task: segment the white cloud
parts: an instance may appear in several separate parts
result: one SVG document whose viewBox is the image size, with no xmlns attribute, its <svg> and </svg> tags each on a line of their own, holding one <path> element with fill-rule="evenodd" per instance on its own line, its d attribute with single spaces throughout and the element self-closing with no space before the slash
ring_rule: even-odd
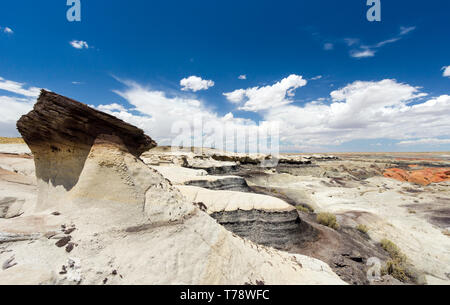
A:
<svg viewBox="0 0 450 305">
<path fill-rule="evenodd" d="M 40 93 L 40 89 L 36 87 L 34 87 L 24 88 L 24 84 L 8 80 L 3 79 L 5 78 L 0 77 L 0 90 L 10 91 L 9 92 L 28 97 L 34 97 L 34 98 L 38 97 Z"/>
<path fill-rule="evenodd" d="M 415 140 L 402 141 L 396 144 L 399 145 L 403 145 L 407 146 L 416 145 L 437 145 L 450 144 L 450 139 L 429 138 L 428 138 L 424 138 Z"/>
<path fill-rule="evenodd" d="M 345 43 L 350 47 L 354 46 L 358 48 L 350 50 L 350 56 L 354 58 L 363 58 L 374 57 L 378 49 L 401 40 L 403 36 L 415 30 L 416 26 L 406 27 L 401 26 L 400 29 L 400 33 L 394 37 L 377 43 L 373 45 L 366 45 L 360 44 L 360 40 L 352 38 L 348 38 L 344 39 Z"/>
<path fill-rule="evenodd" d="M 322 75 L 317 75 L 319 76 L 316 76 L 310 79 L 313 80 L 318 80 L 322 78 Z"/>
<path fill-rule="evenodd" d="M 444 95 L 419 103 L 426 94 L 420 92 L 419 88 L 388 79 L 377 82 L 365 82 L 357 81 L 330 93 L 331 103 L 310 102 L 302 107 L 290 105 L 283 106 L 272 109 L 263 115 L 266 121 L 278 121 L 281 125 L 281 133 L 285 141 L 284 145 L 289 145 L 321 147 L 337 145 L 354 140 L 389 139 L 405 141 L 409 139 L 442 137 L 450 135 L 450 95 Z M 415 101 L 415 105 L 409 104 Z"/>
<path fill-rule="evenodd" d="M 445 68 L 445 66 L 441 69 L 444 71 L 443 74 L 444 77 L 450 77 L 450 66 L 446 66 Z"/>
<path fill-rule="evenodd" d="M 168 96 L 165 92 L 152 90 L 144 87 L 134 82 L 126 81 L 121 81 L 128 87 L 124 90 L 115 90 L 114 92 L 124 98 L 132 107 L 131 109 L 126 109 L 117 104 L 97 106 L 97 108 L 120 118 L 145 130 L 151 137 L 155 139 L 161 144 L 169 145 L 175 136 L 172 132 L 172 126 L 178 122 L 186 122 L 194 125 L 202 121 L 212 123 L 215 127 L 225 122 L 243 127 L 254 124 L 250 119 L 235 118 L 231 112 L 222 117 L 210 109 L 200 100 L 178 96 Z"/>
<path fill-rule="evenodd" d="M 244 100 L 246 92 L 247 91 L 243 89 L 239 89 L 229 93 L 225 93 L 222 95 L 226 96 L 227 100 L 231 102 L 231 103 L 238 104 Z"/>
<path fill-rule="evenodd" d="M 415 26 L 407 27 L 401 26 L 400 29 L 400 35 L 405 35 L 415 30 L 416 28 Z"/>
<path fill-rule="evenodd" d="M 278 107 L 283 105 L 290 104 L 292 101 L 287 98 L 295 96 L 294 92 L 297 88 L 305 86 L 308 82 L 300 76 L 294 74 L 270 86 L 260 87 L 256 87 L 245 89 L 241 89 L 228 93 L 223 93 L 231 103 L 242 103 L 247 97 L 247 101 L 238 109 L 248 111 L 257 111 L 266 110 L 274 107 Z"/>
<path fill-rule="evenodd" d="M 11 28 L 7 27 L 3 28 L 4 33 L 9 34 L 13 34 L 14 32 Z"/>
<path fill-rule="evenodd" d="M 331 43 L 325 43 L 323 47 L 325 51 L 326 50 L 332 50 L 334 49 L 334 45 Z"/>
<path fill-rule="evenodd" d="M 394 38 L 383 41 L 380 42 L 375 45 L 374 48 L 379 48 L 385 45 L 393 43 L 398 41 L 402 38 L 397 37 L 395 38 Z"/>
<path fill-rule="evenodd" d="M 190 90 L 194 92 L 202 90 L 206 90 L 215 85 L 214 81 L 210 80 L 204 80 L 200 77 L 196 76 L 191 76 L 187 78 L 183 78 L 180 82 L 183 91 L 187 91 Z"/>
<path fill-rule="evenodd" d="M 13 96 L 0 96 L 0 109 L 1 113 L 0 118 L 0 136 L 18 136 L 18 133 L 16 129 L 16 122 L 22 115 L 28 113 L 33 107 L 35 101 L 40 93 L 40 89 L 35 87 L 27 87 L 22 83 L 6 80 L 0 76 L 0 90 L 3 90 L 13 94 Z"/>
<path fill-rule="evenodd" d="M 85 48 L 88 49 L 89 47 L 88 43 L 85 41 L 78 40 L 74 40 L 70 42 L 70 45 L 75 48 L 77 49 L 81 49 Z"/>
<path fill-rule="evenodd" d="M 112 112 L 116 111 L 121 112 L 126 112 L 127 110 L 124 106 L 116 103 L 112 103 L 114 104 L 103 105 L 99 105 L 97 108 L 101 111 L 105 111 L 104 112 L 108 111 Z"/>
<path fill-rule="evenodd" d="M 245 75 L 241 75 L 237 78 L 241 80 L 246 80 L 247 78 L 247 76 Z"/>
<path fill-rule="evenodd" d="M 350 56 L 356 58 L 364 58 L 371 57 L 375 56 L 375 51 L 370 49 L 367 49 L 363 50 L 354 50 L 350 52 Z"/>
<path fill-rule="evenodd" d="M 278 99 L 276 103 L 270 102 L 273 107 L 262 107 L 260 103 L 252 104 L 251 108 L 259 109 L 262 119 L 261 126 L 279 123 L 281 144 L 283 149 L 311 151 L 329 150 L 344 143 L 355 140 L 372 140 L 376 143 L 380 143 L 378 139 L 388 139 L 400 141 L 413 141 L 417 139 L 437 139 L 450 135 L 450 95 L 445 95 L 425 100 L 426 94 L 421 92 L 420 88 L 388 79 L 380 81 L 356 81 L 330 93 L 330 97 L 315 100 L 302 106 L 279 103 L 280 100 L 286 99 L 287 91 L 300 84 L 292 85 L 297 77 L 290 77 L 272 86 L 237 90 L 233 92 L 236 101 L 244 102 L 257 98 L 246 94 L 254 91 L 262 95 L 260 102 L 271 96 L 269 100 Z M 214 112 L 202 101 L 181 96 L 170 96 L 164 92 L 151 90 L 132 82 L 124 82 L 127 86 L 124 90 L 114 91 L 130 103 L 127 107 L 116 104 L 98 106 L 97 108 L 114 115 L 143 129 L 161 145 L 170 145 L 177 134 L 172 132 L 172 126 L 179 121 L 194 125 L 202 120 L 210 122 L 214 127 L 226 123 L 238 128 L 241 134 L 249 130 L 260 130 L 253 121 L 237 117 L 231 113 L 221 116 Z M 282 87 L 281 93 L 275 94 L 272 87 Z"/>
<path fill-rule="evenodd" d="M 21 115 L 28 113 L 32 109 L 34 102 L 34 100 L 26 98 L 19 98 L 7 96 L 0 96 L 0 106 L 2 115 L 1 116 L 0 122 L 4 123 L 9 122 L 13 124 L 19 119 Z"/>
</svg>

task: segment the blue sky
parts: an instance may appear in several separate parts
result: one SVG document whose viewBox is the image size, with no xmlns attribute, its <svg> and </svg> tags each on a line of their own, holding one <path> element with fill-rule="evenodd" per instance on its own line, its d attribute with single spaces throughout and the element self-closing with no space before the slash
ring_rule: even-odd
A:
<svg viewBox="0 0 450 305">
<path fill-rule="evenodd" d="M 0 121 L 0 135 L 15 136 L 14 122 L 20 115 L 27 112 L 35 99 L 35 88 L 45 88 L 107 111 L 140 127 L 162 144 L 169 144 L 176 135 L 171 132 L 171 125 L 180 118 L 195 120 L 194 113 L 214 122 L 228 121 L 237 126 L 280 121 L 281 145 L 283 151 L 450 151 L 450 70 L 444 70 L 450 64 L 449 13 L 450 3 L 444 0 L 416 1 L 382 1 L 382 22 L 368 22 L 366 18 L 368 7 L 365 0 L 337 1 L 137 1 L 103 1 L 81 0 L 81 22 L 68 22 L 66 0 L 26 1 L 3 1 L 0 10 L 0 107 L 5 116 Z M 188 86 L 183 89 L 180 82 L 183 78 Z"/>
</svg>

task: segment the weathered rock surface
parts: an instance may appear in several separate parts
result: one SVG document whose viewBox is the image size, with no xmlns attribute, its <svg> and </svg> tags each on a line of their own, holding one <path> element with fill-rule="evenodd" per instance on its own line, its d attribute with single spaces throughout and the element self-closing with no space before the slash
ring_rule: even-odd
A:
<svg viewBox="0 0 450 305">
<path fill-rule="evenodd" d="M 9 172 L 20 174 L 26 176 L 32 177 L 33 180 L 35 180 L 35 167 L 33 157 L 31 156 L 20 154 L 6 154 L 0 153 L 0 158 L 1 160 L 0 165 L 0 169 L 3 169 Z"/>
<path fill-rule="evenodd" d="M 270 246 L 280 249 L 286 249 L 290 248 L 294 245 L 300 245 L 308 236 L 303 232 L 309 229 L 307 224 L 303 223 L 294 207 L 281 200 L 274 197 L 257 194 L 228 191 L 216 191 L 190 186 L 177 186 L 183 195 L 191 201 L 201 206 L 205 206 L 207 212 L 221 224 L 233 233 L 259 244 Z"/>
<path fill-rule="evenodd" d="M 31 154 L 31 150 L 29 148 L 26 144 L 0 144 L 0 153 L 3 154 Z"/>
<path fill-rule="evenodd" d="M 357 225 L 362 224 L 368 227 L 368 235 L 374 241 L 378 242 L 385 238 L 394 242 L 402 251 L 418 271 L 426 276 L 428 283 L 432 283 L 438 279 L 450 283 L 447 274 L 450 274 L 450 240 L 445 230 L 449 225 L 449 181 L 423 186 L 386 178 L 382 176 L 383 169 L 390 160 L 385 160 L 380 164 L 359 159 L 352 164 L 346 160 L 334 165 L 335 173 L 328 166 L 334 162 L 328 161 L 326 167 L 321 167 L 327 175 L 316 176 L 306 172 L 302 176 L 300 171 L 293 175 L 275 173 L 246 177 L 247 182 L 251 188 L 255 187 L 264 188 L 267 194 L 280 195 L 291 203 L 312 207 L 317 212 L 329 212 L 335 214 L 343 230 L 354 229 Z M 334 237 L 327 240 L 322 239 L 299 252 L 306 255 L 311 255 L 330 264 L 335 272 L 341 275 L 342 268 L 333 266 L 335 254 L 331 250 L 341 251 L 343 245 Z M 383 258 L 373 251 L 373 257 Z M 353 240 L 344 244 L 356 245 Z M 349 240 L 342 233 L 340 239 Z M 350 272 L 344 279 L 352 278 Z M 308 221 L 307 216 L 302 215 L 302 219 Z M 370 255 L 369 250 L 363 257 Z M 352 266 L 346 262 L 346 268 Z M 342 177 L 337 181 L 335 177 Z M 327 249 L 325 245 L 330 245 Z"/>
<path fill-rule="evenodd" d="M 417 166 L 410 166 L 410 170 L 406 170 L 397 168 L 392 168 L 388 169 L 384 172 L 384 176 L 388 178 L 392 178 L 400 181 L 404 181 L 422 185 L 426 186 L 432 183 L 437 183 L 446 181 L 450 181 L 450 168 L 420 168 Z"/>
<path fill-rule="evenodd" d="M 215 175 L 226 174 L 231 172 L 237 170 L 238 164 L 234 162 L 217 161 L 211 158 L 201 158 L 196 157 L 192 158 L 188 158 L 186 167 L 194 169 L 198 169 L 207 171 L 211 175 Z"/>
<path fill-rule="evenodd" d="M 48 199 L 49 193 L 49 188 L 55 189 L 53 203 L 60 201 L 58 193 L 63 194 L 74 187 L 77 183 L 91 148 L 94 142 L 100 145 L 113 145 L 122 149 L 137 157 L 143 152 L 157 145 L 156 143 L 141 130 L 112 116 L 93 109 L 81 103 L 54 93 L 42 90 L 40 97 L 31 112 L 21 117 L 17 124 L 18 129 L 23 138 L 30 148 L 34 157 L 39 190 L 37 208 L 47 209 L 51 203 Z"/>
<path fill-rule="evenodd" d="M 35 148 L 42 146 L 46 148 L 50 145 L 50 150 L 55 151 L 59 151 L 63 150 L 57 145 L 69 146 L 75 144 L 88 146 L 92 146 L 97 139 L 99 135 L 108 135 L 116 137 L 122 140 L 123 144 L 131 154 L 138 156 L 144 152 L 156 146 L 156 143 L 141 130 L 115 117 L 91 108 L 84 104 L 68 98 L 48 91 L 42 90 L 37 102 L 31 112 L 21 117 L 17 124 L 18 129 L 24 140 L 31 149 L 36 158 Z"/>
<path fill-rule="evenodd" d="M 145 136 L 138 136 L 135 129 L 126 127 L 121 123 L 67 99 L 43 92 L 35 110 L 20 120 L 20 128 L 35 157 L 39 193 L 38 212 L 11 219 L 0 219 L 0 230 L 9 238 L 17 236 L 34 236 L 39 233 L 41 237 L 35 240 L 5 242 L 0 253 L 0 263 L 14 257 L 14 266 L 0 272 L 0 283 L 57 284 L 100 284 L 104 283 L 113 284 L 238 284 L 262 282 L 266 284 L 344 284 L 324 262 L 301 255 L 293 255 L 258 245 L 234 235 L 189 201 L 160 174 L 143 163 L 137 156 L 144 145 L 152 145 Z M 63 248 L 58 248 L 52 238 L 59 227 L 65 238 L 73 243 L 70 254 Z M 84 122 L 79 124 L 64 116 L 73 108 L 74 115 Z M 60 109 L 52 116 L 60 118 L 48 122 L 51 109 Z M 100 133 L 96 135 L 88 126 L 97 126 Z M 50 135 L 38 139 L 39 134 L 48 131 Z M 76 229 L 67 236 L 67 227 Z M 33 134 L 32 126 L 38 126 Z M 77 126 L 78 130 L 72 130 L 72 126 Z"/>
<path fill-rule="evenodd" d="M 22 214 L 22 208 L 25 202 L 25 200 L 21 200 L 17 198 L 13 197 L 6 197 L 4 198 L 0 198 L 0 218 L 11 218 L 16 217 Z"/>
<path fill-rule="evenodd" d="M 13 218 L 23 214 L 34 209 L 36 201 L 36 179 L 30 176 L 3 169 L 2 167 L 8 168 L 11 157 L 3 158 L 0 155 L 0 218 Z M 31 161 L 33 160 L 24 159 L 24 161 Z M 4 161 L 7 164 L 3 164 Z M 25 169 L 28 166 L 24 166 Z"/>
<path fill-rule="evenodd" d="M 187 168 L 172 166 L 150 166 L 154 169 L 161 173 L 163 176 L 174 184 L 196 186 L 208 189 L 217 190 L 249 191 L 244 178 L 237 176 L 209 176 L 205 170 L 196 170 Z"/>
<path fill-rule="evenodd" d="M 157 147 L 142 154 L 141 159 L 147 164 L 153 166 L 169 166 L 171 165 L 206 171 L 209 175 L 226 174 L 236 170 L 239 165 L 237 162 L 219 161 L 212 158 L 210 155 L 203 152 L 212 152 L 206 149 L 187 149 L 172 147 Z"/>
</svg>

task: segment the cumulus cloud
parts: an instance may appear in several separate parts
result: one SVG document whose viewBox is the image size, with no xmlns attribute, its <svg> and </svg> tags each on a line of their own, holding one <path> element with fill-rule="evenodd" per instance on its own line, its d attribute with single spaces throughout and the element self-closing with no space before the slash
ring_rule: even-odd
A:
<svg viewBox="0 0 450 305">
<path fill-rule="evenodd" d="M 4 79 L 5 78 L 0 77 L 0 90 L 7 91 L 10 95 L 0 95 L 0 107 L 1 111 L 0 120 L 0 136 L 17 136 L 16 123 L 20 116 L 27 113 L 31 110 L 36 99 L 40 93 L 40 89 L 35 87 L 26 87 L 25 84 Z"/>
<path fill-rule="evenodd" d="M 257 111 L 266 110 L 271 108 L 289 104 L 292 102 L 289 98 L 295 96 L 294 91 L 298 88 L 306 85 L 307 81 L 300 76 L 293 74 L 270 86 L 247 88 L 249 89 L 240 89 L 224 94 L 231 103 L 239 104 L 245 101 L 245 103 L 238 109 L 248 111 Z"/>
<path fill-rule="evenodd" d="M 183 78 L 180 82 L 183 91 L 187 91 L 192 90 L 190 91 L 196 92 L 202 90 L 206 90 L 215 85 L 214 81 L 210 80 L 204 80 L 200 77 L 196 76 L 191 76 L 187 78 Z"/>
<path fill-rule="evenodd" d="M 246 90 L 242 89 L 239 89 L 232 92 L 222 94 L 225 96 L 226 96 L 227 100 L 231 102 L 232 103 L 237 104 L 241 103 L 244 99 L 245 98 Z"/>
<path fill-rule="evenodd" d="M 180 134 L 176 128 L 178 123 L 187 123 L 191 132 L 191 127 L 207 122 L 209 127 L 200 136 L 205 142 L 192 144 L 208 146 L 208 142 L 223 131 L 214 128 L 226 125 L 240 131 L 239 151 L 244 151 L 245 147 L 242 135 L 260 133 L 267 126 L 278 126 L 282 150 L 320 151 L 334 149 L 345 143 L 356 140 L 371 140 L 379 144 L 379 139 L 387 139 L 399 141 L 400 145 L 439 145 L 448 144 L 448 136 L 450 132 L 450 94 L 429 98 L 420 88 L 391 79 L 376 81 L 356 81 L 331 92 L 328 96 L 300 106 L 291 104 L 288 98 L 294 89 L 307 83 L 299 76 L 291 76 L 271 86 L 241 89 L 228 93 L 227 98 L 237 103 L 237 107 L 247 107 L 261 114 L 262 120 L 259 124 L 251 120 L 237 117 L 231 112 L 221 116 L 208 106 L 206 102 L 198 99 L 181 95 L 171 95 L 163 91 L 154 90 L 130 81 L 122 81 L 126 88 L 113 91 L 127 101 L 122 105 L 117 103 L 97 106 L 99 110 L 105 111 L 141 128 L 161 145 L 171 145 Z M 227 150 L 233 150 L 234 138 L 226 138 Z M 9 117 L 14 117 L 15 112 L 26 112 L 25 107 L 17 110 Z"/>
<path fill-rule="evenodd" d="M 159 144 L 170 145 L 177 135 L 173 128 L 179 124 L 186 124 L 193 126 L 202 122 L 207 122 L 209 126 L 219 127 L 226 123 L 232 126 L 237 126 L 241 129 L 250 128 L 256 128 L 254 122 L 250 120 L 239 118 L 235 118 L 231 112 L 222 117 L 205 105 L 204 102 L 193 98 L 181 96 L 169 96 L 166 92 L 149 89 L 131 81 L 122 81 L 127 87 L 123 90 L 115 90 L 114 92 L 126 100 L 131 107 L 126 108 L 120 105 L 114 104 L 97 106 L 98 109 L 116 116 L 143 129 L 153 138 L 157 140 Z"/>
<path fill-rule="evenodd" d="M 450 95 L 444 95 L 421 102 L 427 94 L 420 92 L 419 88 L 388 79 L 376 82 L 367 82 L 357 81 L 330 93 L 331 100 L 329 104 L 314 102 L 308 103 L 302 107 L 289 105 L 271 109 L 263 118 L 268 121 L 279 121 L 281 125 L 281 132 L 286 143 L 292 145 L 306 145 L 320 147 L 340 144 L 354 140 L 387 139 L 400 140 L 441 137 L 450 134 Z"/>
<path fill-rule="evenodd" d="M 247 78 L 247 76 L 245 75 L 242 75 L 238 76 L 238 79 L 242 80 L 246 80 Z"/>
<path fill-rule="evenodd" d="M 116 103 L 112 103 L 114 104 L 103 105 L 99 105 L 97 108 L 101 111 L 105 112 L 109 111 L 112 112 L 116 111 L 121 112 L 126 112 L 127 110 L 124 106 Z"/>
<path fill-rule="evenodd" d="M 88 43 L 85 41 L 78 40 L 74 40 L 70 42 L 70 44 L 73 48 L 80 49 L 88 49 L 89 47 Z"/>
<path fill-rule="evenodd" d="M 39 96 L 40 92 L 40 88 L 34 87 L 25 88 L 25 84 L 8 80 L 4 79 L 5 78 L 0 77 L 0 90 L 8 91 L 9 92 L 28 97 L 35 97 Z"/>
<path fill-rule="evenodd" d="M 403 145 L 407 146 L 416 145 L 437 145 L 450 144 L 450 139 L 429 138 L 428 138 L 424 138 L 420 139 L 412 140 L 402 141 L 396 144 L 399 145 Z"/>
<path fill-rule="evenodd" d="M 443 74 L 444 77 L 450 77 L 450 66 L 446 66 L 445 68 L 445 66 L 441 69 L 444 71 Z"/>
</svg>

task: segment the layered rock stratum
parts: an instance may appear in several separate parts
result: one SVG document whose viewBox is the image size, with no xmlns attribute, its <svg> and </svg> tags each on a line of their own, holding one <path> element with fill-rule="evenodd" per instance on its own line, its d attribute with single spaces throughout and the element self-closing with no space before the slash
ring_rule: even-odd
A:
<svg viewBox="0 0 450 305">
<path fill-rule="evenodd" d="M 345 284 L 326 263 L 307 256 L 290 254 L 255 244 L 228 231 L 199 207 L 187 199 L 162 175 L 142 162 L 138 155 L 156 145 L 143 131 L 120 120 L 75 101 L 51 92 L 43 91 L 33 110 L 18 121 L 18 128 L 33 154 L 36 170 L 38 197 L 36 204 L 26 202 L 22 214 L 12 218 L 0 219 L 0 261 L 3 265 L 0 275 L 0 284 L 235 284 L 254 283 L 277 284 Z"/>
</svg>

